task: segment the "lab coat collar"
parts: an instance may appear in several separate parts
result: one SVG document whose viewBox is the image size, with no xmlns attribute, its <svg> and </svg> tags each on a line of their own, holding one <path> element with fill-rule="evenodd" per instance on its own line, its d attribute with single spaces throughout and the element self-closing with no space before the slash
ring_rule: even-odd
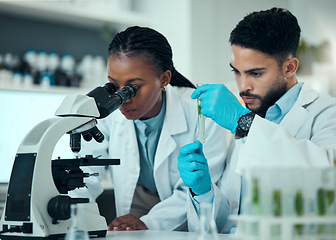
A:
<svg viewBox="0 0 336 240">
<path fill-rule="evenodd" d="M 318 92 L 312 89 L 308 86 L 304 84 L 303 85 L 297 101 L 301 106 L 305 108 L 317 99 L 319 96 Z"/>
<path fill-rule="evenodd" d="M 281 122 L 280 125 L 286 126 L 286 128 L 291 134 L 291 135 L 295 137 L 301 127 L 304 123 L 305 120 L 308 113 L 306 109 L 306 107 L 316 100 L 319 96 L 317 92 L 307 86 L 303 84 L 301 91 L 296 102 L 293 106 L 291 110 L 289 111 Z M 295 121 L 292 120 L 295 119 Z"/>
<path fill-rule="evenodd" d="M 180 98 L 175 88 L 170 85 L 167 86 L 166 95 L 166 108 L 165 123 L 167 126 L 168 130 L 171 136 L 172 135 L 179 134 L 188 130 L 188 127 L 186 118 L 184 110 L 180 100 Z"/>
<path fill-rule="evenodd" d="M 170 135 L 174 135 L 182 133 L 187 131 L 188 127 L 186 117 L 178 94 L 175 88 L 170 85 L 168 85 L 166 91 L 166 113 L 165 115 L 163 127 L 167 127 L 168 131 Z M 123 125 L 133 124 L 133 121 L 130 121 L 125 118 L 122 114 L 119 109 L 113 114 L 119 116 L 113 119 L 115 121 Z M 126 124 L 126 122 L 130 123 Z"/>
<path fill-rule="evenodd" d="M 162 164 L 162 163 L 166 161 L 171 153 L 177 148 L 177 144 L 172 136 L 187 131 L 188 127 L 186 117 L 178 94 L 175 88 L 169 85 L 168 84 L 166 92 L 166 113 L 163 126 L 157 149 L 154 165 L 154 173 Z M 160 193 L 160 189 L 158 189 L 159 195 Z"/>
<path fill-rule="evenodd" d="M 169 156 L 176 148 L 177 144 L 172 136 L 188 131 L 187 121 L 180 98 L 179 94 L 175 87 L 168 85 L 166 91 L 166 112 L 158 145 L 155 158 L 154 167 L 154 172 Z M 129 136 L 128 143 L 132 142 L 137 147 L 135 132 L 133 121 L 127 120 L 121 112 L 118 110 L 113 113 L 113 120 L 123 127 L 117 130 L 123 134 Z"/>
</svg>

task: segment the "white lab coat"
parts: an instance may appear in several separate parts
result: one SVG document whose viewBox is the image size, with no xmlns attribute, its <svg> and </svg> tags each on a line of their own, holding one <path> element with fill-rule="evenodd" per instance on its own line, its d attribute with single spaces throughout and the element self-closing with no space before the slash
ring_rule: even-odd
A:
<svg viewBox="0 0 336 240">
<path fill-rule="evenodd" d="M 228 215 L 235 215 L 238 213 L 241 189 L 241 172 L 244 168 L 253 167 L 298 167 L 315 166 L 322 167 L 331 165 L 336 157 L 336 99 L 325 95 L 321 95 L 315 91 L 303 85 L 297 101 L 281 122 L 279 125 L 258 116 L 255 117 L 245 143 L 240 140 L 233 139 L 228 150 L 228 157 L 223 175 L 217 187 L 213 184 L 215 192 L 214 202 L 214 212 L 218 230 L 224 233 L 228 233 L 235 224 L 235 221 L 228 220 Z M 188 202 L 188 226 L 190 231 L 197 231 L 199 224 L 198 217 L 189 197 Z"/>
<path fill-rule="evenodd" d="M 187 216 L 186 202 L 187 196 L 187 188 L 183 183 L 180 177 L 177 167 L 177 158 L 181 147 L 198 139 L 198 120 L 196 100 L 191 99 L 191 94 L 194 89 L 182 87 L 173 87 L 168 85 L 166 92 L 166 113 L 160 138 L 158 144 L 154 164 L 154 177 L 159 197 L 161 201 L 152 208 L 148 214 L 140 218 L 146 225 L 149 229 L 162 230 L 172 230 L 177 229 L 183 225 L 186 226 Z M 88 144 L 83 142 L 81 153 L 83 155 L 87 154 L 102 155 L 102 158 L 114 158 L 121 159 L 121 165 L 110 167 L 111 175 L 115 193 L 117 216 L 125 215 L 129 213 L 133 196 L 137 183 L 140 171 L 139 158 L 139 154 L 135 130 L 133 121 L 127 120 L 118 109 L 106 118 L 99 121 L 98 127 L 105 136 L 105 140 L 99 144 L 93 141 Z M 211 120 L 206 120 L 206 142 L 204 145 L 204 152 L 209 162 L 212 179 L 215 183 L 219 180 L 224 168 L 224 161 L 226 157 L 226 137 L 228 132 Z M 73 196 L 82 196 L 84 191 L 86 196 L 90 196 L 91 200 L 95 199 L 103 190 L 100 185 L 98 180 L 101 180 L 104 170 L 102 167 L 91 167 L 94 171 L 102 174 L 100 178 L 89 178 L 87 181 L 88 188 L 79 190 Z"/>
</svg>

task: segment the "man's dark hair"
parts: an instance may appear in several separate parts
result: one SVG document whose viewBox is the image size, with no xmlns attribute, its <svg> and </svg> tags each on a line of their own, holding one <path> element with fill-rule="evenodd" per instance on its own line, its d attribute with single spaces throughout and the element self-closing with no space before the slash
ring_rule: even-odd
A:
<svg viewBox="0 0 336 240">
<path fill-rule="evenodd" d="M 172 73 L 170 84 L 174 86 L 182 86 L 194 88 L 196 87 L 186 78 L 176 70 L 173 64 L 172 56 L 173 56 L 171 47 L 166 38 L 160 33 L 153 29 L 146 27 L 133 26 L 128 28 L 125 30 L 116 34 L 116 35 L 111 42 L 108 49 L 108 55 L 109 57 L 115 54 L 122 54 L 128 57 L 136 57 L 141 56 L 146 58 L 149 64 L 151 64 L 158 73 L 159 75 L 167 70 L 170 70 Z"/>
<path fill-rule="evenodd" d="M 296 18 L 292 13 L 285 9 L 279 8 L 273 8 L 268 10 L 250 13 L 240 21 L 232 32 L 231 32 L 229 41 L 231 45 L 235 45 L 260 51 L 276 59 L 280 66 L 286 60 L 289 55 L 295 57 L 297 49 L 299 45 L 301 29 Z"/>
</svg>

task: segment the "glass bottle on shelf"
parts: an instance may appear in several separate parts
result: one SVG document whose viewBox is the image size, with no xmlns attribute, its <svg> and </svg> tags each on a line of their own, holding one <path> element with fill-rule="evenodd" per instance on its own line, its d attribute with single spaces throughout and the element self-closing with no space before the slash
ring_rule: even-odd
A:
<svg viewBox="0 0 336 240">
<path fill-rule="evenodd" d="M 82 206 L 79 204 L 71 204 L 71 216 L 72 224 L 68 232 L 65 237 L 65 240 L 89 240 L 89 235 L 87 231 L 84 219 L 82 215 L 83 215 L 82 210 Z"/>
</svg>

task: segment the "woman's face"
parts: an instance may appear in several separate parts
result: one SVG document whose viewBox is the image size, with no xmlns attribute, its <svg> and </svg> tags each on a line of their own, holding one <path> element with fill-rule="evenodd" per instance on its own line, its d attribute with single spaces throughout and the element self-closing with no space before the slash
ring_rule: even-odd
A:
<svg viewBox="0 0 336 240">
<path fill-rule="evenodd" d="M 124 55 L 119 55 L 115 54 L 108 58 L 108 80 L 116 86 L 118 90 L 124 88 L 127 84 L 131 84 L 139 87 L 139 88 L 135 97 L 128 100 L 118 108 L 127 119 L 131 120 L 142 119 L 142 120 L 151 118 L 155 116 L 160 112 L 162 105 L 162 89 L 170 82 L 171 72 L 168 70 L 159 76 L 157 71 L 149 64 L 143 56 L 135 57 L 127 57 Z"/>
</svg>

